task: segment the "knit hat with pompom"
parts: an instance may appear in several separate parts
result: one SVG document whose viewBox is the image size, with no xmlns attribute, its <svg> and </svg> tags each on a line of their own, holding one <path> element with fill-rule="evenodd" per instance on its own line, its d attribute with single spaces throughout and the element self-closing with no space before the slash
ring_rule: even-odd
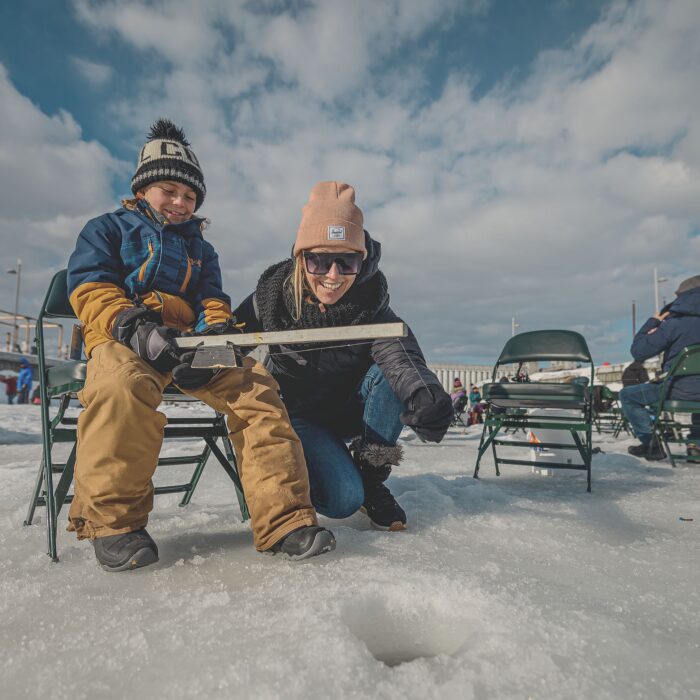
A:
<svg viewBox="0 0 700 700">
<path fill-rule="evenodd" d="M 200 207 L 205 197 L 206 189 L 200 164 L 182 130 L 167 119 L 159 119 L 152 126 L 146 143 L 141 150 L 136 171 L 131 181 L 131 190 L 135 194 L 151 183 L 162 181 L 176 181 L 191 187 L 196 194 L 196 202 L 195 211 Z"/>
</svg>

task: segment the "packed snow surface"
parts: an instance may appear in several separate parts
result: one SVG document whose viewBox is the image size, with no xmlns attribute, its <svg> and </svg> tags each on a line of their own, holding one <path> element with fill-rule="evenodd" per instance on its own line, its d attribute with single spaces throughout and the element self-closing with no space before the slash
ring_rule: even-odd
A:
<svg viewBox="0 0 700 700">
<path fill-rule="evenodd" d="M 43 508 L 29 528 L 22 525 L 40 456 L 40 426 L 37 406 L 0 406 L 1 473 L 3 486 L 0 516 L 1 696 L 5 698 L 324 698 L 700 698 L 700 466 L 643 462 L 625 453 L 631 439 L 595 438 L 605 453 L 594 456 L 593 493 L 586 493 L 584 472 L 556 472 L 554 476 L 538 476 L 525 467 L 506 467 L 497 479 L 489 457 L 482 465 L 481 480 L 472 479 L 479 429 L 452 429 L 441 445 L 422 444 L 407 430 L 401 438 L 407 456 L 388 483 L 408 513 L 410 528 L 402 533 L 376 532 L 361 513 L 343 521 L 321 521 L 335 531 L 337 551 L 300 564 L 254 551 L 248 524 L 241 521 L 232 487 L 216 462 L 210 461 L 190 506 L 180 509 L 176 496 L 159 496 L 148 528 L 160 546 L 159 564 L 122 575 L 103 572 L 96 563 L 91 545 L 64 531 L 65 511 L 61 515 L 58 564 L 47 559 Z M 184 472 L 162 467 L 156 478 L 161 484 Z M 167 454 L 186 450 L 178 442 Z"/>
</svg>

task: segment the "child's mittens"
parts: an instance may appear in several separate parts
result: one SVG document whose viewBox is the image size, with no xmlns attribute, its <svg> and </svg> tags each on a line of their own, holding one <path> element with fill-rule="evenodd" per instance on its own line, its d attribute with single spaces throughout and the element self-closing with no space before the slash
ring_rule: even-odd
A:
<svg viewBox="0 0 700 700">
<path fill-rule="evenodd" d="M 180 351 L 172 340 L 180 335 L 179 331 L 163 326 L 160 315 L 143 306 L 136 306 L 122 311 L 116 316 L 112 329 L 113 338 L 130 348 L 141 358 L 159 372 L 165 374 L 173 370 L 181 362 Z"/>
</svg>

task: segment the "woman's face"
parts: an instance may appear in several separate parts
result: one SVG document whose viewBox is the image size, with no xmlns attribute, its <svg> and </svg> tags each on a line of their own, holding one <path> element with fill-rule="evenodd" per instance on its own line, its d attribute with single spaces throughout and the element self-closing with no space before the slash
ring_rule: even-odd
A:
<svg viewBox="0 0 700 700">
<path fill-rule="evenodd" d="M 192 217 L 196 204 L 196 195 L 193 189 L 182 183 L 171 181 L 161 181 L 147 186 L 139 195 L 143 197 L 154 210 L 167 218 L 170 223 L 177 224 L 188 220 Z"/>
<path fill-rule="evenodd" d="M 307 281 L 312 292 L 320 302 L 326 305 L 332 305 L 339 301 L 355 282 L 356 275 L 344 275 L 339 272 L 337 263 L 334 262 L 327 274 L 320 275 L 309 273 L 302 257 L 302 262 Z M 356 252 L 349 249 L 335 247 L 331 248 L 321 247 L 310 249 L 309 252 L 320 253 L 351 253 Z"/>
</svg>

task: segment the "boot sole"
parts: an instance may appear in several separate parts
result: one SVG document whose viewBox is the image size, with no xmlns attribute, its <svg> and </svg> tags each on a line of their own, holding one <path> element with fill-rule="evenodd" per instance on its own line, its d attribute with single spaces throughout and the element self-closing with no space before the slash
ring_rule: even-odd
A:
<svg viewBox="0 0 700 700">
<path fill-rule="evenodd" d="M 394 521 L 388 525 L 382 525 L 376 522 L 369 516 L 365 507 L 361 506 L 359 511 L 368 516 L 370 520 L 371 527 L 376 530 L 382 531 L 386 531 L 395 532 L 402 531 L 407 529 L 406 523 L 399 521 Z"/>
<path fill-rule="evenodd" d="M 101 566 L 103 570 L 110 572 L 122 572 L 144 567 L 157 562 L 159 558 L 156 552 L 152 549 L 148 547 L 144 547 L 131 556 L 128 561 L 120 565 L 112 566 L 102 563 Z"/>
<path fill-rule="evenodd" d="M 335 550 L 336 546 L 336 541 L 331 532 L 324 530 L 325 531 L 320 531 L 316 534 L 312 543 L 308 550 L 302 554 L 298 555 L 286 555 L 289 559 L 297 561 L 303 560 L 325 553 Z"/>
</svg>

